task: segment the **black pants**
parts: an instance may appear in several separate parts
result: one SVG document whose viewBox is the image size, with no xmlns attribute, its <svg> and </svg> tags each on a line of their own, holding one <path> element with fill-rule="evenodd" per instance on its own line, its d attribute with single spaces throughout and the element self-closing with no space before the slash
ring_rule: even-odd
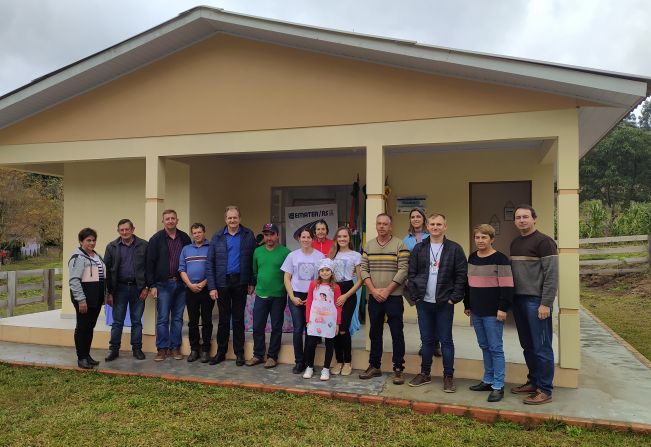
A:
<svg viewBox="0 0 651 447">
<path fill-rule="evenodd" d="M 393 351 L 392 358 L 394 370 L 404 370 L 404 363 L 405 347 L 403 318 L 404 308 L 402 296 L 396 295 L 389 296 L 387 300 L 381 303 L 377 302 L 373 297 L 369 295 L 368 308 L 368 314 L 370 322 L 369 334 L 371 345 L 369 360 L 369 364 L 374 367 L 379 369 L 381 366 L 381 360 L 383 352 L 383 338 L 384 320 L 386 315 L 392 339 Z"/>
<path fill-rule="evenodd" d="M 308 335 L 306 339 L 304 355 L 306 366 L 314 368 L 314 362 L 316 347 L 321 337 L 314 336 Z M 331 361 L 333 356 L 334 346 L 334 338 L 325 338 L 325 347 L 326 347 L 324 363 L 323 368 L 330 368 Z"/>
<path fill-rule="evenodd" d="M 208 289 L 204 288 L 199 293 L 195 293 L 188 289 L 186 291 L 186 303 L 189 321 L 188 322 L 189 339 L 191 350 L 198 351 L 209 352 L 211 343 L 213 327 L 212 318 L 212 314 L 214 306 L 214 301 L 210 298 Z M 201 338 L 199 327 L 199 318 L 201 318 Z"/>
<path fill-rule="evenodd" d="M 265 343 L 265 330 L 268 317 L 271 316 L 271 324 L 272 330 L 270 335 L 268 357 L 277 360 L 281 348 L 282 334 L 282 329 L 284 318 L 284 311 L 287 304 L 287 300 L 286 296 L 261 298 L 256 295 L 253 311 L 253 336 L 254 344 L 253 353 L 255 357 L 264 358 L 266 348 Z"/>
<path fill-rule="evenodd" d="M 334 346 L 337 363 L 352 363 L 352 344 L 350 332 L 350 327 L 356 306 L 357 298 L 355 294 L 347 299 L 342 308 L 341 321 L 339 332 L 334 339 Z M 339 283 L 342 295 L 348 292 L 354 284 L 353 281 L 345 281 Z"/>
<path fill-rule="evenodd" d="M 101 309 L 101 305 L 91 307 L 87 307 L 87 313 L 83 314 L 79 312 L 79 305 L 77 301 L 73 299 L 73 304 L 76 311 L 76 325 L 74 335 L 75 346 L 78 360 L 86 359 L 90 354 L 91 347 L 94 333 L 94 329 Z"/>
<path fill-rule="evenodd" d="M 230 284 L 226 287 L 218 287 L 218 294 L 217 303 L 219 311 L 219 320 L 216 338 L 217 342 L 217 355 L 225 355 L 227 351 L 230 334 L 231 319 L 232 319 L 233 335 L 233 349 L 236 357 L 244 357 L 244 315 L 246 303 L 247 291 L 247 285 L 239 285 L 239 274 L 232 279 Z"/>
</svg>

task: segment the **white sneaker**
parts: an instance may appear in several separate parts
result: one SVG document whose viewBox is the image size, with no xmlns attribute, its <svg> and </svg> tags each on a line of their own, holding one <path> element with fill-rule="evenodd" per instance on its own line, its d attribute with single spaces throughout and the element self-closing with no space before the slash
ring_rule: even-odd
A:
<svg viewBox="0 0 651 447">
<path fill-rule="evenodd" d="M 305 379 L 311 379 L 313 375 L 314 371 L 315 370 L 311 367 L 306 367 L 303 377 Z"/>
<path fill-rule="evenodd" d="M 322 381 L 326 381 L 330 379 L 330 369 L 328 368 L 323 368 L 321 372 L 320 380 Z"/>
</svg>

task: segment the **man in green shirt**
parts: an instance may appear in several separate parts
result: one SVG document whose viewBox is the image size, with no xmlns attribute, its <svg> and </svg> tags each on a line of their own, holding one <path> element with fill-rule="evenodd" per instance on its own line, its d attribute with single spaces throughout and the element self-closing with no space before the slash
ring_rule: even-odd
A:
<svg viewBox="0 0 651 447">
<path fill-rule="evenodd" d="M 253 281 L 255 285 L 255 301 L 253 311 L 253 338 L 254 342 L 253 357 L 246 362 L 246 366 L 253 366 L 264 362 L 264 368 L 272 368 L 276 366 L 281 345 L 284 312 L 287 302 L 286 290 L 284 284 L 284 273 L 280 268 L 290 251 L 284 246 L 278 243 L 279 239 L 279 231 L 276 225 L 272 223 L 263 225 L 264 244 L 255 250 L 253 256 Z M 272 328 L 266 362 L 264 359 L 266 348 L 265 341 L 265 326 L 270 314 Z"/>
</svg>

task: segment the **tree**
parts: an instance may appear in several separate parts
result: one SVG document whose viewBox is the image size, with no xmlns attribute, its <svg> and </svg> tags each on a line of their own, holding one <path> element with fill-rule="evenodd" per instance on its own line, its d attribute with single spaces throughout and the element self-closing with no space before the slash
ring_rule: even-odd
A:
<svg viewBox="0 0 651 447">
<path fill-rule="evenodd" d="M 57 178 L 4 169 L 0 169 L 0 241 L 23 240 L 37 238 L 43 243 L 60 245 L 62 241 L 62 217 L 63 207 L 62 180 Z"/>
<path fill-rule="evenodd" d="M 596 199 L 601 200 L 611 211 L 613 217 L 620 211 L 628 208 L 632 201 L 641 202 L 651 202 L 651 132 L 625 124 L 621 123 L 580 161 L 580 170 L 581 188 L 580 195 L 581 201 Z"/>
<path fill-rule="evenodd" d="M 647 131 L 651 131 L 651 98 L 647 98 L 642 107 L 641 114 L 638 120 L 639 127 Z"/>
</svg>

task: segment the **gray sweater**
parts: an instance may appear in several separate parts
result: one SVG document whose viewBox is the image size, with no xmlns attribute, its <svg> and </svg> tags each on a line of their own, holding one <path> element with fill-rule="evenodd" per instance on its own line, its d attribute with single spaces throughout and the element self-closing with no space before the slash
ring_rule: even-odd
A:
<svg viewBox="0 0 651 447">
<path fill-rule="evenodd" d="M 558 263 L 558 250 L 556 244 L 552 238 L 536 230 L 527 236 L 520 236 L 512 241 L 510 250 L 515 291 L 515 295 L 527 295 L 541 297 L 541 304 L 550 307 L 552 306 L 557 293 L 559 272 Z"/>
</svg>

